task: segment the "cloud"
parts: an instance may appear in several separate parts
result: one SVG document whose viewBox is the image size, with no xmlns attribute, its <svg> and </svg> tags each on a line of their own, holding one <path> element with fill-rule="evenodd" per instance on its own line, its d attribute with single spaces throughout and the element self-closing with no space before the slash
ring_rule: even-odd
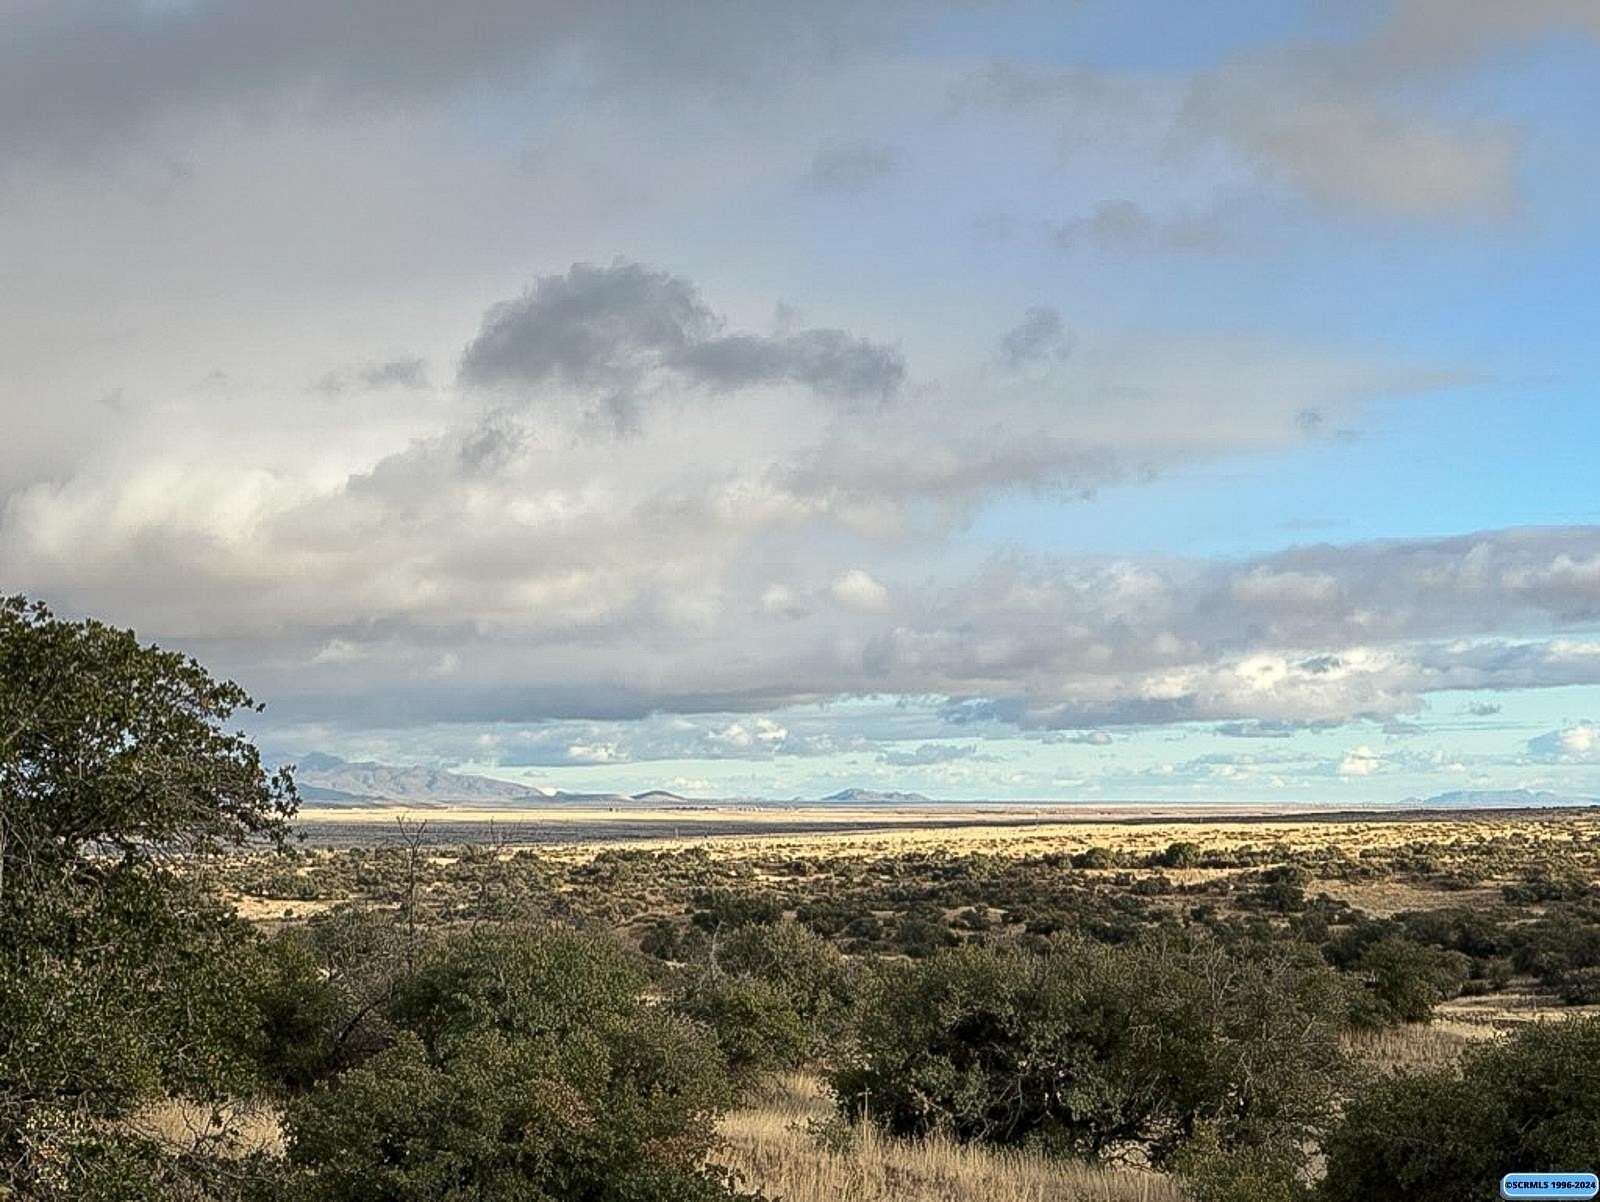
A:
<svg viewBox="0 0 1600 1202">
<path fill-rule="evenodd" d="M 729 334 L 689 281 L 621 259 L 605 268 L 579 263 L 563 275 L 542 277 L 518 298 L 495 305 L 463 353 L 459 375 L 465 384 L 514 390 L 556 386 L 597 397 L 616 430 L 637 430 L 642 405 L 664 376 L 719 392 L 794 382 L 830 399 L 885 401 L 904 379 L 905 364 L 896 350 L 832 329 L 810 329 L 775 335 Z"/>
<path fill-rule="evenodd" d="M 1070 353 L 1071 339 L 1058 310 L 1044 306 L 1029 308 L 1021 322 L 1002 338 L 999 350 L 1001 363 L 1007 368 L 1014 371 L 1039 363 L 1063 359 Z"/>
<path fill-rule="evenodd" d="M 576 263 L 565 275 L 540 277 L 521 297 L 495 305 L 485 316 L 481 330 L 462 355 L 461 378 L 470 385 L 539 384 L 553 379 L 579 389 L 606 389 L 630 385 L 646 371 L 667 363 L 713 335 L 718 321 L 686 280 L 620 260 L 606 268 Z"/>
<path fill-rule="evenodd" d="M 1520 203 L 1519 175 L 1529 130 L 1510 120 L 1463 113 L 1452 93 L 1485 64 L 1527 52 L 1541 43 L 1600 38 L 1600 24 L 1587 0 L 1501 5 L 1489 0 L 1397 0 L 1370 19 L 1343 24 L 1331 35 L 1262 44 L 1185 76 L 1082 67 L 1064 68 L 1000 61 L 970 73 L 950 94 L 956 113 L 1000 112 L 1023 122 L 1054 114 L 1063 156 L 1118 150 L 1142 166 L 1153 196 L 1184 191 L 1181 178 L 1151 176 L 1151 164 L 1203 164 L 1215 172 L 1214 151 L 1255 179 L 1257 200 L 1295 195 L 1331 211 L 1400 221 L 1505 219 Z M 1215 251 L 1230 241 L 1224 213 L 1206 204 L 1158 216 L 1141 199 L 1120 196 L 1053 227 L 1059 242 L 1117 254 Z M 1233 184 L 1240 170 L 1216 176 Z"/>
<path fill-rule="evenodd" d="M 802 383 L 821 395 L 843 399 L 886 399 L 896 393 L 905 376 L 905 364 L 897 350 L 854 337 L 838 329 L 812 329 L 782 336 L 732 335 L 705 340 L 686 350 L 673 365 L 711 388 L 723 390 L 786 382 Z"/>
<path fill-rule="evenodd" d="M 1133 201 L 1123 199 L 1103 202 L 1091 214 L 1056 223 L 1051 230 L 1053 240 L 1060 249 L 1072 249 L 1085 245 L 1102 252 L 1118 254 L 1208 252 L 1219 250 L 1227 244 L 1227 238 L 1219 214 L 1182 214 L 1160 218 Z"/>
<path fill-rule="evenodd" d="M 1216 457 L 1302 445 L 1308 405 L 1345 421 L 1374 397 L 1429 381 L 1411 369 L 1265 340 L 1089 337 L 1061 359 L 1051 314 L 1029 313 L 1014 344 L 1028 372 L 995 372 L 992 355 L 899 386 L 890 405 L 878 393 L 903 367 L 876 342 L 787 320 L 772 334 L 733 332 L 686 278 L 627 261 L 542 276 L 524 293 L 489 310 L 461 359 L 461 388 L 377 431 L 349 430 L 336 412 L 260 450 L 204 397 L 186 409 L 127 415 L 134 427 L 71 471 L 8 491 L 0 511 L 0 572 L 67 606 L 108 616 L 189 648 L 275 701 L 286 720 L 378 725 L 638 719 L 653 714 L 749 713 L 862 694 L 950 698 L 950 717 L 1046 732 L 1190 721 L 1315 723 L 1408 712 L 1436 689 L 1517 687 L 1600 678 L 1600 656 L 1578 638 L 1509 637 L 1568 624 L 1588 606 L 1583 565 L 1600 552 L 1595 530 L 1501 531 L 1454 540 L 1306 547 L 1241 562 L 1000 557 L 976 566 L 952 538 L 980 503 L 1028 491 L 1064 500 L 1098 486 Z M 614 733 L 569 736 L 551 753 L 617 741 Z M 839 403 L 841 388 L 871 403 Z"/>
<path fill-rule="evenodd" d="M 314 390 L 328 396 L 338 396 L 357 389 L 376 391 L 393 388 L 412 390 L 426 389 L 429 385 L 426 361 L 419 357 L 402 357 L 386 361 L 367 364 L 357 368 L 326 373 L 313 386 Z"/>
<path fill-rule="evenodd" d="M 912 767 L 927 766 L 980 758 L 976 744 L 960 745 L 925 743 L 909 751 L 889 750 L 881 751 L 877 757 L 879 763 L 900 767 Z"/>
<path fill-rule="evenodd" d="M 892 147 L 871 141 L 853 140 L 826 145 L 818 151 L 807 173 L 806 180 L 809 187 L 818 192 L 851 195 L 863 193 L 893 174 L 898 166 L 898 154 Z"/>
<path fill-rule="evenodd" d="M 1225 737 L 1245 739 L 1288 739 L 1303 731 L 1316 728 L 1317 724 L 1310 724 L 1281 720 L 1251 720 L 1247 721 L 1223 723 L 1216 726 L 1214 732 Z"/>
<path fill-rule="evenodd" d="M 425 388 L 428 384 L 426 361 L 419 357 L 403 357 L 384 362 L 368 365 L 359 372 L 361 382 L 371 388 L 399 387 L 406 388 Z"/>
<path fill-rule="evenodd" d="M 1384 769 L 1384 759 L 1365 744 L 1348 750 L 1337 766 L 1336 773 L 1342 777 L 1358 777 L 1369 776 Z"/>
<path fill-rule="evenodd" d="M 911 14 L 929 15 L 922 5 L 785 4 L 774 0 L 696 8 L 671 14 L 641 0 L 532 4 L 511 0 L 464 0 L 444 12 L 360 2 L 336 7 L 305 0 L 284 0 L 267 11 L 246 0 L 114 6 L 69 0 L 58 4 L 25 6 L 11 17 L 6 49 L 0 56 L 0 143 L 11 154 L 111 148 L 128 144 L 155 124 L 181 122 L 201 112 L 263 120 L 286 113 L 337 114 L 437 105 L 486 82 L 508 93 L 547 82 L 584 95 L 634 94 L 654 103 L 705 98 L 756 103 L 783 81 L 813 75 L 904 37 Z"/>
<path fill-rule="evenodd" d="M 1518 142 L 1510 127 L 1487 122 L 1451 123 L 1374 98 L 1367 83 L 1346 81 L 1319 57 L 1303 54 L 1283 63 L 1242 64 L 1196 81 L 1184 119 L 1194 131 L 1224 140 L 1266 176 L 1325 204 L 1371 211 L 1393 218 L 1430 218 L 1456 216 L 1505 216 L 1515 203 Z"/>
<path fill-rule="evenodd" d="M 1425 97 L 1442 92 L 1489 61 L 1524 52 L 1541 42 L 1581 37 L 1600 41 L 1600 17 L 1589 0 L 1542 0 L 1507 6 L 1488 0 L 1396 0 L 1353 41 L 1306 42 L 1254 52 L 1195 77 L 1180 126 L 1187 134 L 1219 138 L 1271 177 L 1324 204 L 1400 219 L 1497 218 L 1510 214 L 1519 201 L 1518 173 L 1526 133 L 1510 122 L 1484 118 L 1448 119 Z"/>
<path fill-rule="evenodd" d="M 795 620 L 805 617 L 808 612 L 807 606 L 789 586 L 779 583 L 775 583 L 768 586 L 761 594 L 760 605 L 763 612 L 772 616 Z"/>
<path fill-rule="evenodd" d="M 888 589 L 863 569 L 852 568 L 836 578 L 830 588 L 831 595 L 842 607 L 862 613 L 885 613 L 890 607 L 890 595 Z"/>
<path fill-rule="evenodd" d="M 1586 721 L 1554 731 L 1548 732 L 1529 740 L 1527 746 L 1529 757 L 1535 761 L 1549 763 L 1600 763 L 1600 725 Z"/>
</svg>

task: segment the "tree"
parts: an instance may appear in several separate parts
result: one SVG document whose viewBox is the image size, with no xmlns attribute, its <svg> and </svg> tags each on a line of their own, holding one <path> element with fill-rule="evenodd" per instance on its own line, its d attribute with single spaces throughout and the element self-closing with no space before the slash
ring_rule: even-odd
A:
<svg viewBox="0 0 1600 1202">
<path fill-rule="evenodd" d="M 0 604 L 0 891 L 48 886 L 53 877 L 81 872 L 88 866 L 87 852 L 114 855 L 123 863 L 197 852 L 258 837 L 283 845 L 298 802 L 288 771 L 268 776 L 250 739 L 225 727 L 235 712 L 259 709 L 242 687 L 215 679 L 193 658 L 139 643 L 134 633 L 93 621 L 69 622 L 56 618 L 46 606 L 10 596 Z"/>
<path fill-rule="evenodd" d="M 298 800 L 289 774 L 268 775 L 248 738 L 226 728 L 235 713 L 256 708 L 242 688 L 213 678 L 193 659 L 139 643 L 133 633 L 92 621 L 69 622 L 18 596 L 0 600 L 0 1181 L 33 1198 L 90 1197 L 110 1189 L 105 1174 L 131 1173 L 148 1182 L 140 1149 L 104 1125 L 150 1098 L 171 1092 L 203 1097 L 236 1091 L 252 1076 L 255 1026 L 245 997 L 256 966 L 254 939 L 246 927 L 197 883 L 193 860 L 211 850 L 256 839 L 282 847 Z"/>
<path fill-rule="evenodd" d="M 407 972 L 407 956 L 414 942 L 388 912 L 339 907 L 280 933 L 266 948 L 262 970 L 254 991 L 254 1003 L 261 1016 L 262 1039 L 258 1057 L 269 1079 L 290 1090 L 301 1090 L 339 1071 L 359 1065 L 394 1042 L 394 1027 L 388 1013 L 399 984 Z"/>
</svg>

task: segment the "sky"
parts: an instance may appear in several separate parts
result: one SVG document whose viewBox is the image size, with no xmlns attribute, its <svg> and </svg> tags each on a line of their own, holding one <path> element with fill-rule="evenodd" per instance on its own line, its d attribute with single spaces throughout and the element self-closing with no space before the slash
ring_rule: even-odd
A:
<svg viewBox="0 0 1600 1202">
<path fill-rule="evenodd" d="M 0 585 L 189 651 L 267 704 L 248 726 L 267 752 L 450 767 L 549 787 L 790 798 L 861 786 L 953 799 L 1356 803 L 1505 788 L 1600 796 L 1600 285 L 1600 6 L 1592 0 L 901 2 L 459 0 L 451 6 L 320 0 L 26 0 L 8 5 L 0 77 Z"/>
</svg>

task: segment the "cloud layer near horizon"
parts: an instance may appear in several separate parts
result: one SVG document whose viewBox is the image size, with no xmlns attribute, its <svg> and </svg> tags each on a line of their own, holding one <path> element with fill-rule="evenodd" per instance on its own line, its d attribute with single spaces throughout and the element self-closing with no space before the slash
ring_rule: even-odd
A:
<svg viewBox="0 0 1600 1202">
<path fill-rule="evenodd" d="M 1031 729 L 1212 720 L 1323 723 L 1412 712 L 1428 692 L 1600 683 L 1600 644 L 1562 634 L 1600 616 L 1600 528 L 1492 531 L 1443 539 L 1304 547 L 1236 564 L 1012 555 L 966 564 L 948 546 L 970 507 L 998 493 L 1073 493 L 1227 453 L 1296 445 L 1387 391 L 1427 384 L 1425 374 L 1298 348 L 1263 344 L 1055 348 L 1065 341 L 1052 314 L 1035 309 L 997 339 L 999 367 L 979 363 L 946 379 L 918 379 L 894 347 L 832 327 L 733 331 L 687 280 L 624 262 L 577 266 L 489 309 L 459 362 L 463 402 L 432 431 L 328 484 L 289 469 L 213 467 L 204 441 L 159 460 L 109 457 L 63 482 L 27 487 L 7 499 L 0 536 L 0 571 L 52 595 L 209 647 L 292 714 L 386 723 L 584 718 L 767 709 L 855 693 L 946 697 L 952 724 L 981 715 Z M 1272 383 L 1292 366 L 1293 391 Z"/>
</svg>

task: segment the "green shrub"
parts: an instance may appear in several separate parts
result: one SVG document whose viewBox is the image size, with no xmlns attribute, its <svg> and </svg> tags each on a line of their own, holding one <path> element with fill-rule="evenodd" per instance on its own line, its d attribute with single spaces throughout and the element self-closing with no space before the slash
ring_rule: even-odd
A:
<svg viewBox="0 0 1600 1202">
<path fill-rule="evenodd" d="M 814 1043 L 813 1032 L 797 1011 L 793 1000 L 781 987 L 755 977 L 700 980 L 675 1003 L 679 1012 L 710 1029 L 731 1072 L 742 1077 L 775 1070 L 797 1068 L 806 1062 Z"/>
<path fill-rule="evenodd" d="M 1351 969 L 1361 987 L 1354 996 L 1353 1017 L 1358 1026 L 1377 1027 L 1401 1022 L 1430 1022 L 1435 1004 L 1458 994 L 1469 975 L 1470 961 L 1464 954 L 1426 947 L 1401 938 L 1385 938 L 1365 948 Z"/>
<path fill-rule="evenodd" d="M 1246 959 L 1211 943 L 1187 948 L 1158 943 L 1117 948 L 1076 941 L 1056 941 L 1041 955 L 1001 946 L 964 946 L 918 962 L 885 964 L 867 978 L 853 1028 L 852 1057 L 831 1079 L 844 1113 L 873 1120 L 899 1136 L 944 1131 L 961 1140 L 1037 1144 L 1075 1155 L 1094 1156 L 1135 1145 L 1159 1163 L 1169 1159 L 1201 1123 L 1212 1122 L 1226 1146 L 1296 1143 L 1325 1120 L 1344 1067 L 1336 1033 L 1344 1011 L 1343 991 L 1334 974 L 1305 956 L 1273 952 Z"/>
<path fill-rule="evenodd" d="M 1353 1202 L 1386 1196 L 1412 1202 L 1457 1202 L 1461 1199 L 1495 1197 L 1497 1179 L 1511 1170 L 1584 1170 L 1600 1162 L 1600 1019 L 1533 1024 L 1514 1037 L 1470 1054 L 1460 1070 L 1432 1072 L 1383 1081 L 1350 1099 L 1340 1123 L 1326 1141 L 1327 1173 L 1319 1194 L 1323 1202 Z"/>
<path fill-rule="evenodd" d="M 628 1048 L 602 1038 L 511 1037 L 487 1028 L 461 1038 L 447 1059 L 430 1056 L 420 1040 L 407 1034 L 391 1050 L 292 1103 L 285 1120 L 292 1172 L 281 1195 L 299 1202 L 510 1202 L 537 1197 L 594 1199 L 598 1202 L 661 1202 L 728 1197 L 724 1184 L 700 1167 L 711 1136 L 707 1118 L 721 1099 L 715 1084 L 694 1060 L 694 1038 L 662 1016 L 642 1017 Z M 672 1086 L 689 1091 L 674 1099 L 667 1091 Z"/>
<path fill-rule="evenodd" d="M 403 1032 L 394 1047 L 291 1102 L 284 1122 L 293 1174 L 285 1185 L 286 1197 L 348 1202 L 444 1202 L 547 1197 L 646 1202 L 727 1197 L 727 1183 L 704 1167 L 717 1115 L 732 1096 L 721 1059 L 704 1031 L 687 1019 L 641 1000 L 644 978 L 626 951 L 609 940 L 563 931 L 508 928 L 470 932 L 436 946 L 397 991 L 391 1013 Z"/>
<path fill-rule="evenodd" d="M 1152 855 L 1149 860 L 1149 867 L 1172 868 L 1190 868 L 1199 866 L 1203 859 L 1203 851 L 1197 843 L 1186 841 L 1177 841 L 1170 844 L 1163 852 Z"/>
</svg>

